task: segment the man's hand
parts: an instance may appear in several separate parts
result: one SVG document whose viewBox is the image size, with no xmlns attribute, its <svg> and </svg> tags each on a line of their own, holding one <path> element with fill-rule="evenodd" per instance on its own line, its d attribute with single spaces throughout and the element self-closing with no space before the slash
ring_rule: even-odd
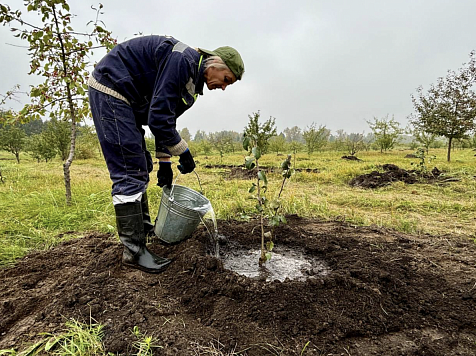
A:
<svg viewBox="0 0 476 356">
<path fill-rule="evenodd" d="M 177 167 L 182 174 L 185 174 L 190 173 L 195 169 L 196 165 L 192 156 L 188 148 L 180 155 L 179 163 L 180 163 Z"/>
<path fill-rule="evenodd" d="M 159 161 L 159 169 L 157 173 L 158 183 L 156 184 L 160 187 L 167 186 L 167 188 L 171 189 L 172 182 L 173 178 L 173 172 L 171 166 L 171 162 L 169 161 Z"/>
</svg>

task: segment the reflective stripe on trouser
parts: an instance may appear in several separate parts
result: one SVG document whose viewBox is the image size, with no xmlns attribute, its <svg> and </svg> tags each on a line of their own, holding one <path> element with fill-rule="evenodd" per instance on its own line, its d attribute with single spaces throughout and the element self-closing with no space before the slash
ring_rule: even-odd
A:
<svg viewBox="0 0 476 356">
<path fill-rule="evenodd" d="M 98 137 L 111 179 L 113 183 L 112 188 L 112 195 L 124 195 L 128 196 L 145 192 L 149 179 L 149 173 L 153 168 L 152 158 L 146 147 L 144 136 L 145 132 L 141 126 L 137 124 L 132 108 L 123 101 L 99 91 L 93 88 L 89 88 L 89 98 L 91 110 Z"/>
</svg>

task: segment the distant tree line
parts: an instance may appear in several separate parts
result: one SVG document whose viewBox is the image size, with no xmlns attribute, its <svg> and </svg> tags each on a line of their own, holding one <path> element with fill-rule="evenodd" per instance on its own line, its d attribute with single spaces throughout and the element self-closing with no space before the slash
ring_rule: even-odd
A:
<svg viewBox="0 0 476 356">
<path fill-rule="evenodd" d="M 58 156 L 64 162 L 68 157 L 71 145 L 71 128 L 69 122 L 62 121 L 55 119 L 51 119 L 47 121 L 37 120 L 30 121 L 24 124 L 18 123 L 6 124 L 0 127 L 0 148 L 15 155 L 17 162 L 20 163 L 20 153 L 23 152 L 31 156 L 39 162 L 43 161 L 47 162 Z M 76 133 L 77 139 L 75 151 L 76 157 L 80 159 L 84 159 L 96 157 L 100 152 L 99 143 L 93 127 L 78 124 Z"/>
<path fill-rule="evenodd" d="M 310 156 L 316 152 L 334 150 L 354 157 L 360 151 L 378 150 L 384 153 L 397 147 L 406 147 L 410 149 L 421 147 L 427 151 L 431 148 L 441 148 L 448 144 L 448 138 L 414 128 L 403 129 L 395 119 L 387 115 L 386 117 L 369 119 L 368 123 L 371 133 L 348 133 L 341 129 L 333 133 L 323 125 L 312 124 L 303 129 L 296 126 L 285 128 L 281 133 L 271 132 L 263 153 L 286 154 L 296 154 L 300 152 L 305 152 Z M 70 149 L 70 126 L 68 122 L 55 119 L 51 119 L 47 121 L 33 120 L 23 124 L 19 123 L 0 125 L 0 149 L 12 153 L 20 163 L 20 153 L 28 154 L 39 162 L 47 162 L 55 158 L 60 158 L 63 162 L 67 159 Z M 243 152 L 242 142 L 245 131 L 241 133 L 227 130 L 212 132 L 206 132 L 200 129 L 192 136 L 186 127 L 178 131 L 182 137 L 189 142 L 189 146 L 194 155 L 210 155 L 217 152 L 222 159 L 226 154 Z M 77 159 L 97 158 L 101 155 L 101 151 L 94 126 L 90 126 L 78 124 L 75 154 Z M 460 138 L 453 138 L 451 145 L 452 149 L 476 148 L 476 136 L 472 133 Z M 146 138 L 147 149 L 151 152 L 155 152 L 155 142 L 153 137 Z"/>
</svg>

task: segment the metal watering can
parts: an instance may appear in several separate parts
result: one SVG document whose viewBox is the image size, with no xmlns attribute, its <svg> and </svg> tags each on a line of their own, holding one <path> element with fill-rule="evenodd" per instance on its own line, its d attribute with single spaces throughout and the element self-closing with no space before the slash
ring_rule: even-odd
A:
<svg viewBox="0 0 476 356">
<path fill-rule="evenodd" d="M 162 192 L 161 201 L 157 217 L 155 223 L 154 231 L 160 240 L 170 244 L 177 243 L 191 236 L 194 230 L 196 229 L 202 218 L 211 208 L 211 203 L 203 194 L 187 187 L 175 184 L 180 174 L 178 175 L 170 189 L 164 186 Z M 198 175 L 195 171 L 200 186 L 200 190 L 203 191 Z"/>
</svg>

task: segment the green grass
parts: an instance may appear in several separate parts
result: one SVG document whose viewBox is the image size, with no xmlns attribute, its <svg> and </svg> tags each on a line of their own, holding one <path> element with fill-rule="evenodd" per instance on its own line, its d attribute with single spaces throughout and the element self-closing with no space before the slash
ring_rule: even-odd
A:
<svg viewBox="0 0 476 356">
<path fill-rule="evenodd" d="M 452 162 L 446 162 L 446 149 L 429 151 L 437 157 L 428 168 L 437 167 L 449 176 L 456 177 L 459 181 L 441 185 L 420 184 L 408 185 L 398 182 L 386 187 L 373 190 L 353 188 L 348 185 L 350 179 L 361 174 L 368 173 L 386 163 L 393 163 L 404 169 L 412 169 L 411 161 L 417 163 L 415 159 L 406 159 L 404 155 L 414 152 L 397 150 L 384 154 L 374 151 L 363 152 L 358 155 L 362 162 L 341 160 L 342 152 L 316 152 L 310 157 L 302 152 L 296 158 L 296 168 L 317 168 L 319 173 L 298 172 L 287 182 L 282 197 L 282 208 L 285 213 L 325 219 L 342 219 L 357 225 L 373 225 L 389 227 L 409 233 L 451 234 L 476 237 L 476 224 L 474 218 L 476 211 L 476 168 L 474 150 L 460 150 L 452 152 Z M 37 163 L 26 155 L 21 155 L 21 163 L 17 164 L 12 154 L 0 151 L 0 166 L 5 182 L 0 184 L 0 265 L 8 265 L 31 250 L 48 248 L 65 239 L 84 235 L 87 231 L 115 232 L 115 219 L 110 192 L 111 182 L 103 159 L 75 160 L 71 168 L 72 184 L 72 205 L 66 206 L 62 166 L 59 160 L 47 163 Z M 226 155 L 222 161 L 218 155 L 200 156 L 196 158 L 199 163 L 197 169 L 204 193 L 211 202 L 218 219 L 239 219 L 241 215 L 253 214 L 256 202 L 247 192 L 252 181 L 229 179 L 226 169 L 204 169 L 205 164 L 243 165 L 245 151 L 232 155 Z M 149 197 L 151 214 L 154 218 L 160 203 L 161 190 L 156 184 L 156 171 L 151 174 Z M 277 193 L 281 178 L 279 173 L 268 174 L 269 186 L 268 199 Z M 196 175 L 191 174 L 178 177 L 177 183 L 200 190 Z M 260 165 L 277 167 L 284 158 L 268 153 L 260 159 Z"/>
<path fill-rule="evenodd" d="M 96 324 L 83 324 L 74 320 L 70 320 L 66 322 L 66 327 L 64 332 L 58 335 L 47 333 L 41 334 L 39 341 L 18 351 L 14 349 L 4 350 L 0 350 L 0 355 L 23 356 L 45 355 L 72 356 L 95 355 L 106 355 L 102 342 L 103 332 L 103 326 Z"/>
<path fill-rule="evenodd" d="M 72 319 L 65 323 L 65 331 L 59 334 L 45 333 L 38 335 L 39 340 L 31 345 L 26 345 L 19 350 L 11 349 L 0 350 L 0 355 L 21 356 L 48 355 L 65 356 L 114 356 L 114 354 L 105 352 L 102 341 L 104 334 L 102 325 L 93 323 L 85 324 Z M 136 338 L 130 348 L 135 351 L 130 355 L 141 356 L 154 356 L 154 350 L 162 348 L 154 337 L 145 335 L 135 326 L 131 332 Z"/>
</svg>

